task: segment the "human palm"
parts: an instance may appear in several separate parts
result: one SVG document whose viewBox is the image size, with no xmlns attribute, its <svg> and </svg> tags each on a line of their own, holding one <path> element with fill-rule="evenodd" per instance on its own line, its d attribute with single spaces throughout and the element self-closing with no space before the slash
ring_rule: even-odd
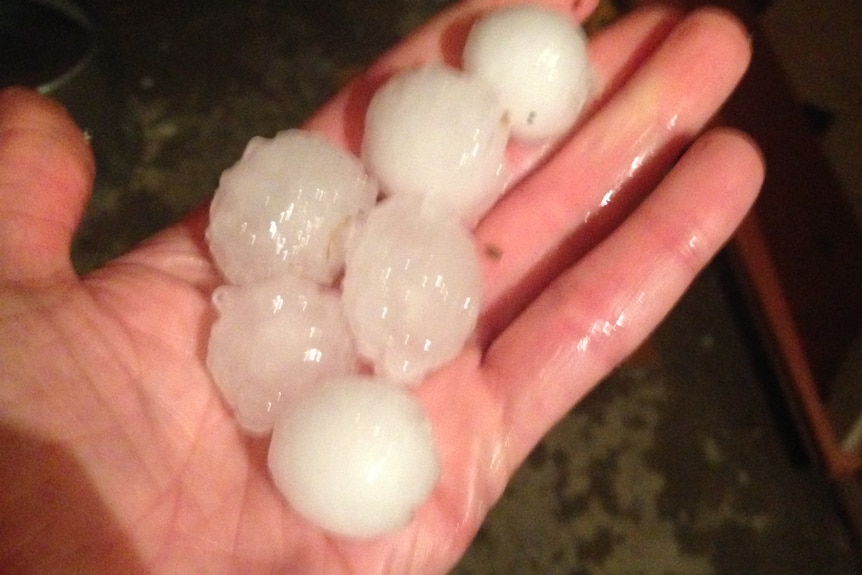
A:
<svg viewBox="0 0 862 575">
<path fill-rule="evenodd" d="M 0 569 L 5 573 L 442 573 L 457 561 L 514 470 L 550 426 L 651 332 L 695 275 L 728 238 L 752 202 L 762 178 L 762 164 L 753 144 L 736 132 L 720 129 L 704 136 L 662 177 L 731 91 L 749 61 L 745 32 L 728 16 L 709 10 L 684 18 L 657 7 L 632 14 L 592 39 L 591 55 L 596 71 L 594 103 L 573 136 L 547 157 L 547 150 L 522 147 L 509 155 L 514 188 L 476 229 L 484 276 L 483 312 L 477 334 L 461 356 L 415 391 L 431 419 L 442 462 L 441 480 L 407 527 L 372 541 L 329 537 L 293 513 L 271 484 L 266 471 L 266 440 L 243 435 L 209 379 L 203 359 L 212 312 L 208 297 L 219 280 L 203 242 L 205 208 L 81 280 L 69 262 L 69 245 L 92 184 L 93 160 L 82 134 L 57 106 L 22 90 L 0 95 L 0 454 Z M 442 57 L 453 62 L 471 17 L 499 1 L 475 0 L 446 13 L 399 46 L 312 118 L 307 126 L 356 151 L 364 106 L 376 84 L 395 70 Z M 582 18 L 594 6 L 587 1 L 572 9 Z M 563 8 L 567 1 L 544 0 Z"/>
</svg>

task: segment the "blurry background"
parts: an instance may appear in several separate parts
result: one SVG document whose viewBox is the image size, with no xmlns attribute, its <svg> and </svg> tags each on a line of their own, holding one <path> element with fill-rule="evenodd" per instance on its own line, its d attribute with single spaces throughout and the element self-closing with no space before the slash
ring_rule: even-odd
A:
<svg viewBox="0 0 862 575">
<path fill-rule="evenodd" d="M 533 453 L 487 521 L 455 574 L 786 574 L 790 573 L 847 574 L 862 572 L 854 536 L 854 475 L 838 479 L 821 458 L 819 447 L 765 340 L 732 256 L 725 254 L 709 267 L 646 346 L 568 415 Z M 2 0 L 0 7 L 0 82 L 37 84 L 68 105 L 91 137 L 99 164 L 95 193 L 74 247 L 75 265 L 83 272 L 125 250 L 211 195 L 221 170 L 236 161 L 249 138 L 295 126 L 385 48 L 450 2 L 439 0 L 209 0 L 78 0 Z M 777 75 L 797 135 L 815 142 L 851 213 L 862 214 L 860 107 L 862 103 L 862 6 L 854 0 L 828 0 L 813 5 L 802 0 L 761 0 L 744 4 L 745 17 L 756 27 L 755 48 L 776 54 L 766 73 Z M 589 26 L 604 26 L 630 4 L 604 2 Z"/>
</svg>

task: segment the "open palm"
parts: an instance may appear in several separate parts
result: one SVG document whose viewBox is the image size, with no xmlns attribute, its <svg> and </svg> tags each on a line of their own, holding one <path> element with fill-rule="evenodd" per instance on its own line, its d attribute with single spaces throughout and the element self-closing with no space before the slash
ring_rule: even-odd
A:
<svg viewBox="0 0 862 575">
<path fill-rule="evenodd" d="M 266 469 L 266 441 L 241 434 L 211 381 L 202 359 L 213 314 L 208 297 L 220 280 L 204 246 L 205 208 L 81 280 L 69 262 L 69 244 L 91 189 L 94 166 L 85 138 L 59 107 L 27 91 L 9 90 L 0 94 L 0 455 L 0 570 L 7 573 L 443 573 L 457 561 L 514 470 L 552 424 L 650 333 L 697 273 L 728 238 L 753 201 L 762 179 L 762 165 L 754 144 L 740 134 L 720 128 L 689 145 L 731 91 L 749 61 L 747 34 L 730 16 L 704 10 L 684 18 L 664 8 L 635 12 L 592 39 L 590 52 L 596 71 L 596 94 L 585 121 L 550 155 L 539 149 L 511 149 L 512 190 L 480 224 L 476 232 L 484 274 L 483 312 L 476 338 L 456 360 L 416 390 L 431 419 L 443 463 L 440 483 L 406 528 L 370 542 L 329 536 L 292 513 L 270 482 Z M 356 151 L 364 109 L 374 87 L 395 70 L 440 58 L 456 64 L 459 44 L 476 14 L 502 1 L 474 0 L 440 16 L 385 57 L 310 120 L 307 126 Z M 583 18 L 594 4 L 544 0 Z"/>
</svg>

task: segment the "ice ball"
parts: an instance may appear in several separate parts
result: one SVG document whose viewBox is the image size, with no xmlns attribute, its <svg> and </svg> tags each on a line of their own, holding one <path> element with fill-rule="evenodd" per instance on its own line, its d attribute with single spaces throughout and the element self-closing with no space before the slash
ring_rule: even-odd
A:
<svg viewBox="0 0 862 575">
<path fill-rule="evenodd" d="M 478 261 L 470 234 L 462 224 L 449 213 L 417 202 L 409 196 L 396 196 L 385 200 L 372 210 L 348 251 L 342 287 L 345 310 L 360 354 L 372 360 L 377 372 L 397 381 L 416 382 L 432 370 L 452 359 L 460 352 L 476 324 L 481 284 Z"/>
<path fill-rule="evenodd" d="M 241 159 L 223 173 L 211 205 L 207 238 L 215 263 L 230 283 L 241 284 L 289 273 L 300 275 L 328 284 L 340 273 L 343 266 L 344 248 L 356 217 L 361 217 L 376 201 L 377 185 L 365 172 L 359 159 L 309 131 L 286 130 L 269 139 L 255 137 L 249 143 Z"/>
<path fill-rule="evenodd" d="M 275 484 L 295 510 L 322 528 L 338 534 L 356 537 L 372 537 L 396 529 L 409 521 L 414 510 L 429 495 L 439 475 L 439 465 L 431 427 L 420 405 L 400 387 L 370 377 L 355 376 L 332 381 L 308 393 L 279 419 L 275 426 L 269 450 L 269 465 Z"/>
<path fill-rule="evenodd" d="M 558 135 L 572 126 L 587 99 L 591 83 L 591 73 L 587 55 L 587 38 L 582 28 L 563 14 L 547 8 L 521 5 L 499 9 L 480 19 L 471 29 L 462 55 L 464 70 L 483 79 L 496 89 L 510 117 L 512 136 L 524 139 L 541 139 Z"/>
<path fill-rule="evenodd" d="M 503 161 L 509 130 L 506 115 L 495 92 L 483 82 L 440 63 L 395 75 L 374 94 L 366 114 L 361 155 L 370 173 L 379 180 L 385 194 L 402 194 L 431 199 L 469 222 L 474 222 L 502 193 L 504 182 Z"/>
<path fill-rule="evenodd" d="M 214 290 L 213 301 L 219 315 L 211 328 L 206 361 L 213 378 L 241 426 L 250 432 L 260 434 L 268 432 L 283 409 L 306 389 L 327 378 L 348 373 L 355 367 L 357 357 L 342 308 L 340 294 L 303 278 L 286 275 L 263 282 L 241 286 L 225 285 Z"/>
</svg>

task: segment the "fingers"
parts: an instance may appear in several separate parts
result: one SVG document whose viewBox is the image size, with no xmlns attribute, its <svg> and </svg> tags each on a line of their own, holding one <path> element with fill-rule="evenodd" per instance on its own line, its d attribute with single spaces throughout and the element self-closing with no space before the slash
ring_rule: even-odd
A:
<svg viewBox="0 0 862 575">
<path fill-rule="evenodd" d="M 697 274 L 729 238 L 753 202 L 763 178 L 763 161 L 754 143 L 745 136 L 727 129 L 720 129 L 703 136 L 686 153 L 657 189 L 614 233 L 556 281 L 492 344 L 485 357 L 485 367 L 493 386 L 506 407 L 504 419 L 511 434 L 506 443 L 509 464 L 516 466 L 545 432 L 598 381 L 648 336 Z"/>
<path fill-rule="evenodd" d="M 588 50 L 593 76 L 590 98 L 580 119 L 581 125 L 614 93 L 655 50 L 680 19 L 680 14 L 668 6 L 650 5 L 627 14 L 610 26 L 599 31 L 590 39 Z M 566 139 L 565 135 L 556 140 L 538 144 L 524 144 L 517 141 L 510 141 L 507 150 L 507 190 L 515 185 Z"/>
<path fill-rule="evenodd" d="M 93 156 L 82 132 L 59 105 L 35 93 L 19 89 L 0 90 L 0 280 L 16 282 L 38 281 L 56 278 L 58 274 L 73 274 L 69 253 L 72 236 L 79 222 L 91 189 L 95 169 Z"/>
<path fill-rule="evenodd" d="M 683 17 L 680 13 L 667 5 L 648 5 L 623 15 L 610 26 L 599 31 L 590 39 L 589 58 L 594 70 L 592 102 L 594 107 L 614 92 L 638 69 L 666 38 Z"/>
<path fill-rule="evenodd" d="M 492 338 L 553 277 L 607 234 L 631 209 L 654 184 L 688 142 L 703 127 L 735 87 L 749 63 L 750 47 L 745 29 L 732 17 L 716 10 L 701 10 L 686 17 L 630 79 L 601 106 L 545 165 L 509 193 L 481 223 L 476 232 L 479 249 L 483 252 L 484 304 L 483 330 Z M 619 83 L 619 77 L 598 75 L 605 86 Z M 613 67 L 620 68 L 630 65 L 619 58 Z M 600 63 L 610 57 L 603 52 L 598 52 Z"/>
</svg>

